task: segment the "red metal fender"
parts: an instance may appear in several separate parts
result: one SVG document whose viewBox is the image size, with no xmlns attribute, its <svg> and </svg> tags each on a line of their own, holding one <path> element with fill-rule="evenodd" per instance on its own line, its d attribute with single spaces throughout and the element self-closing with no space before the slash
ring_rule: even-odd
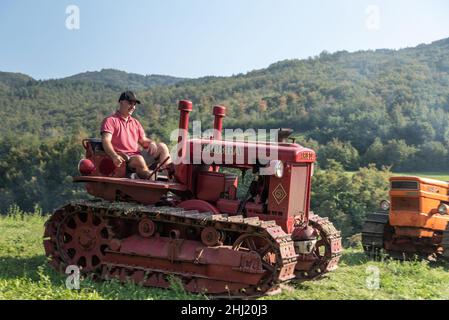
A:
<svg viewBox="0 0 449 320">
<path fill-rule="evenodd" d="M 214 214 L 220 214 L 220 212 L 216 207 L 209 203 L 203 200 L 194 199 L 188 200 L 182 202 L 177 206 L 186 210 L 196 210 L 201 213 L 204 212 L 211 212 Z"/>
<path fill-rule="evenodd" d="M 256 285 L 261 279 L 265 273 L 260 256 L 253 251 L 245 251 L 235 250 L 229 246 L 208 247 L 198 241 L 165 237 L 158 237 L 144 238 L 137 235 L 133 235 L 129 237 L 121 240 L 117 252 L 107 249 L 104 259 L 105 264 L 133 266 L 138 266 L 153 270 L 165 270 L 188 276 L 193 276 L 228 282 L 229 283 L 238 283 L 250 285 Z"/>
</svg>

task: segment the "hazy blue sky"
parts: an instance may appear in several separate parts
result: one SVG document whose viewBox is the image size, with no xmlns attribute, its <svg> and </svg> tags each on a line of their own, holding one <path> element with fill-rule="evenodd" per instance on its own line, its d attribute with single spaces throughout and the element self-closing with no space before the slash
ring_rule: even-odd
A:
<svg viewBox="0 0 449 320">
<path fill-rule="evenodd" d="M 399 48 L 426 43 L 449 36 L 449 1 L 445 0 L 323 0 L 319 1 L 281 0 L 146 0 L 70 0 L 0 0 L 0 70 L 26 73 L 38 79 L 57 78 L 82 72 L 110 68 L 143 74 L 164 74 L 187 77 L 196 77 L 208 75 L 231 75 L 265 67 L 279 60 L 314 56 L 325 50 L 332 52 L 339 50 L 355 51 L 360 49 Z M 66 21 L 69 16 L 65 11 L 68 5 L 76 5 L 79 9 L 79 29 L 68 29 Z M 69 19 L 69 26 L 76 27 L 76 20 Z"/>
</svg>

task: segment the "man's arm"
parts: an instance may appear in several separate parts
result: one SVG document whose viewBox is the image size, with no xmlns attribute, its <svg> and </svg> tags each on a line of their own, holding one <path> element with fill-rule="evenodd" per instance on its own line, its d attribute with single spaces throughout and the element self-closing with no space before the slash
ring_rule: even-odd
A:
<svg viewBox="0 0 449 320">
<path fill-rule="evenodd" d="M 143 128 L 141 124 L 136 120 L 138 128 L 138 135 L 139 133 L 138 144 L 144 149 L 148 149 L 153 146 L 152 145 L 153 141 L 147 137 Z"/>
<path fill-rule="evenodd" d="M 158 148 L 157 144 L 143 134 L 143 137 L 137 142 L 151 155 L 157 153 Z"/>
<path fill-rule="evenodd" d="M 148 149 L 148 148 L 153 141 L 144 134 L 142 138 L 141 139 L 140 138 L 138 142 L 144 149 Z"/>
<path fill-rule="evenodd" d="M 120 167 L 125 160 L 121 156 L 116 153 L 112 145 L 112 134 L 108 132 L 103 132 L 102 135 L 102 143 L 104 151 L 110 156 L 115 166 Z"/>
</svg>

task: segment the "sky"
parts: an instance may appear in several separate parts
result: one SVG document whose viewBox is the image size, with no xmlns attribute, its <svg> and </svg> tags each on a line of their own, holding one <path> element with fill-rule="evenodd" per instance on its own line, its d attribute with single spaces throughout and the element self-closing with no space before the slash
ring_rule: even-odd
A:
<svg viewBox="0 0 449 320">
<path fill-rule="evenodd" d="M 0 71 L 17 72 L 27 74 L 37 79 L 59 78 L 87 71 L 96 71 L 107 67 L 140 74 L 160 74 L 193 78 L 211 75 L 218 76 L 228 76 L 266 67 L 280 60 L 313 57 L 325 50 L 331 52 L 342 50 L 352 51 L 385 48 L 396 49 L 418 45 L 449 37 L 449 0 L 308 0 L 126 0 L 0 0 Z"/>
</svg>

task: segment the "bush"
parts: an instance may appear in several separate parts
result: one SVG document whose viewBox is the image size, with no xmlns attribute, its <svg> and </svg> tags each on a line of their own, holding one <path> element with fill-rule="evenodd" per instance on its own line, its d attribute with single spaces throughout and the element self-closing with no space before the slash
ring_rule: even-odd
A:
<svg viewBox="0 0 449 320">
<path fill-rule="evenodd" d="M 329 217 L 338 229 L 342 231 L 343 237 L 347 237 L 356 233 L 360 232 L 364 221 L 367 214 L 377 209 L 379 202 L 387 197 L 389 186 L 388 178 L 392 175 L 388 168 L 377 169 L 373 163 L 367 167 L 361 168 L 353 174 L 345 172 L 343 166 L 339 163 L 333 160 L 329 160 L 329 165 L 327 170 L 316 170 L 313 178 L 312 187 L 312 195 L 311 202 L 312 208 L 317 215 Z"/>
<path fill-rule="evenodd" d="M 340 163 L 347 170 L 354 170 L 358 168 L 359 162 L 359 154 L 357 150 L 352 146 L 350 142 L 343 142 L 337 139 L 333 139 L 333 140 L 329 142 L 318 151 L 318 160 L 320 164 L 323 168 L 329 168 L 329 161 L 332 159 Z"/>
<path fill-rule="evenodd" d="M 0 212 L 5 212 L 12 204 L 18 204 L 24 211 L 32 211 L 37 203 L 46 212 L 51 211 L 57 207 L 63 205 L 67 200 L 86 196 L 82 185 L 73 184 L 70 177 L 77 174 L 77 164 L 83 153 L 80 136 L 67 137 L 37 141 L 26 137 L 18 138 L 6 138 L 0 141 L 0 148 L 3 152 L 0 162 L 0 192 L 2 193 L 0 207 Z"/>
<path fill-rule="evenodd" d="M 376 163 L 378 166 L 383 165 L 390 166 L 398 171 L 410 170 L 417 167 L 415 162 L 417 154 L 419 150 L 417 147 L 408 145 L 404 140 L 398 140 L 394 139 L 389 141 L 385 144 L 377 137 L 372 144 L 371 144 L 362 158 L 362 162 L 365 166 L 371 163 Z"/>
</svg>

